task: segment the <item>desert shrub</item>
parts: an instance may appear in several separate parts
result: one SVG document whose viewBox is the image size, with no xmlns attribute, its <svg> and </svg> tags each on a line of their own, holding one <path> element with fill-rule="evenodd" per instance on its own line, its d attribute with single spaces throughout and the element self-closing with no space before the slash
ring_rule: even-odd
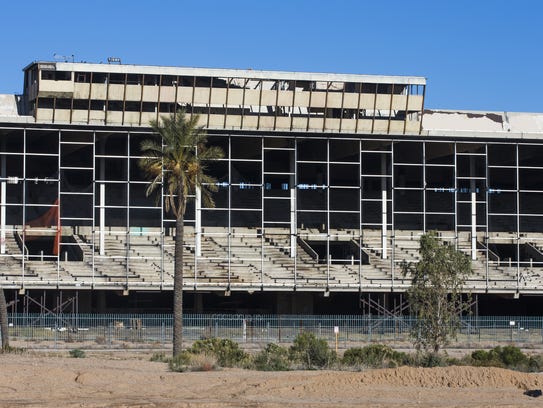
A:
<svg viewBox="0 0 543 408">
<path fill-rule="evenodd" d="M 493 350 L 488 351 L 482 350 L 476 350 L 471 353 L 471 358 L 467 362 L 471 365 L 477 366 L 494 367 L 502 367 L 503 365 L 498 354 Z"/>
<path fill-rule="evenodd" d="M 504 346 L 503 348 L 497 347 L 494 349 L 499 355 L 500 359 L 506 367 L 511 368 L 516 368 L 520 369 L 525 368 L 528 362 L 528 358 L 518 347 L 512 346 Z"/>
<path fill-rule="evenodd" d="M 537 355 L 530 356 L 528 361 L 527 366 L 528 371 L 533 372 L 541 372 L 543 369 L 543 355 L 539 354 Z"/>
<path fill-rule="evenodd" d="M 290 369 L 289 353 L 287 349 L 278 345 L 271 343 L 269 343 L 266 347 L 255 356 L 253 362 L 254 366 L 257 370 L 266 371 L 285 371 Z"/>
<path fill-rule="evenodd" d="M 0 348 L 0 354 L 22 354 L 26 352 L 26 349 L 22 348 L 15 347 L 7 345 L 9 346 L 2 348 Z"/>
<path fill-rule="evenodd" d="M 426 353 L 421 353 L 416 356 L 413 360 L 412 366 L 413 365 L 420 367 L 429 367 L 427 368 L 436 367 L 445 367 L 449 364 L 446 356 L 437 353 L 431 352 Z"/>
<path fill-rule="evenodd" d="M 502 347 L 498 346 L 488 351 L 482 350 L 477 350 L 471 353 L 471 358 L 468 362 L 475 366 L 499 367 L 520 370 L 524 371 L 530 369 L 530 362 L 534 368 L 538 364 L 535 360 L 531 362 L 529 358 L 517 347 L 513 346 L 506 346 Z"/>
<path fill-rule="evenodd" d="M 170 360 L 166 356 L 164 352 L 157 352 L 153 353 L 150 359 L 151 362 L 167 362 Z"/>
<path fill-rule="evenodd" d="M 202 353 L 200 354 L 192 354 L 190 357 L 189 367 L 190 371 L 211 371 L 217 369 L 218 365 L 217 362 L 217 358 L 214 354 Z"/>
<path fill-rule="evenodd" d="M 170 370 L 176 372 L 201 371 L 211 371 L 217 369 L 218 366 L 217 361 L 217 357 L 213 354 L 204 352 L 196 354 L 194 354 L 188 351 L 184 351 L 173 358 L 168 359 L 164 357 L 168 364 Z M 155 353 L 159 359 L 161 353 Z"/>
<path fill-rule="evenodd" d="M 83 350 L 79 349 L 72 349 L 74 350 L 70 350 L 69 353 L 70 357 L 75 358 L 85 358 L 86 356 L 85 352 Z"/>
<path fill-rule="evenodd" d="M 201 340 L 195 341 L 192 347 L 188 351 L 193 354 L 210 354 L 216 356 L 218 365 L 222 367 L 247 367 L 250 363 L 250 356 L 239 347 L 239 344 L 229 339 L 213 338 Z"/>
<path fill-rule="evenodd" d="M 408 356 L 404 353 L 395 351 L 387 345 L 375 344 L 373 345 L 369 345 L 361 348 L 359 347 L 349 349 L 344 353 L 342 361 L 343 364 L 351 366 L 360 366 L 372 368 L 396 367 L 408 363 Z"/>
<path fill-rule="evenodd" d="M 301 363 L 305 369 L 322 368 L 326 367 L 336 361 L 336 353 L 330 349 L 327 343 L 324 339 L 318 339 L 313 333 L 307 332 L 301 332 L 295 339 L 289 350 L 289 356 L 292 361 Z"/>
<path fill-rule="evenodd" d="M 176 372 L 184 372 L 189 371 L 190 366 L 191 353 L 187 352 L 188 351 L 184 351 L 179 354 L 168 360 L 168 365 L 170 370 Z"/>
</svg>

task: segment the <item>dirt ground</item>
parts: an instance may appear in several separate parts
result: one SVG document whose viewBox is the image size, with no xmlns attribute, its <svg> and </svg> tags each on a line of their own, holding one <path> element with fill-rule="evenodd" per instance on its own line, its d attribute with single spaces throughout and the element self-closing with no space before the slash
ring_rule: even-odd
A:
<svg viewBox="0 0 543 408">
<path fill-rule="evenodd" d="M 96 353 L 81 359 L 69 358 L 66 352 L 60 355 L 28 353 L 19 355 L 10 354 L 0 355 L 0 407 L 207 407 L 279 407 L 283 408 L 300 407 L 515 407 L 542 406 L 543 397 L 534 398 L 523 395 L 525 389 L 543 389 L 543 374 L 528 374 L 493 368 L 456 367 L 427 369 L 402 367 L 396 369 L 370 370 L 363 372 L 327 371 L 260 372 L 237 369 L 227 369 L 212 372 L 170 373 L 165 363 L 149 362 L 149 354 L 110 353 Z"/>
</svg>

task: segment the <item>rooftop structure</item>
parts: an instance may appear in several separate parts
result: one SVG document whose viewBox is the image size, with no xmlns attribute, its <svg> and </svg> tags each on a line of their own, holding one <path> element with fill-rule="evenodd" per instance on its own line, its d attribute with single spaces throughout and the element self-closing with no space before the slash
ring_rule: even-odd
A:
<svg viewBox="0 0 543 408">
<path fill-rule="evenodd" d="M 219 69 L 183 68 L 103 64 L 38 62 L 25 67 L 25 84 L 24 89 L 26 109 L 38 122 L 143 126 L 163 115 L 184 107 L 189 114 L 200 114 L 202 125 L 209 129 L 336 132 L 351 133 L 419 133 L 424 103 L 425 79 L 419 77 L 381 76 Z"/>
</svg>

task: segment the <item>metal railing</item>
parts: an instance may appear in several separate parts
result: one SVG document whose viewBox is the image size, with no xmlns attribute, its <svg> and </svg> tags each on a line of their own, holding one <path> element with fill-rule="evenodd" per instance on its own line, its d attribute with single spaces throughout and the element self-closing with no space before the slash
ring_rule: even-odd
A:
<svg viewBox="0 0 543 408">
<path fill-rule="evenodd" d="M 184 314 L 184 338 L 187 342 L 210 337 L 228 338 L 240 343 L 290 343 L 301 331 L 309 331 L 333 343 L 338 330 L 338 340 L 342 347 L 352 347 L 372 342 L 380 342 L 409 347 L 412 341 L 410 333 L 416 318 L 408 317 L 381 317 L 357 315 L 252 315 L 230 314 Z M 85 347 L 100 346 L 121 347 L 133 342 L 135 347 L 149 348 L 170 346 L 172 335 L 173 318 L 171 314 L 67 314 L 47 315 L 18 313 L 9 315 L 9 334 L 11 340 L 28 343 L 30 347 L 39 347 L 41 342 L 66 343 L 84 343 Z M 451 347 L 488 347 L 500 344 L 514 343 L 522 346 L 543 347 L 543 317 L 463 317 L 457 339 L 452 342 Z"/>
</svg>

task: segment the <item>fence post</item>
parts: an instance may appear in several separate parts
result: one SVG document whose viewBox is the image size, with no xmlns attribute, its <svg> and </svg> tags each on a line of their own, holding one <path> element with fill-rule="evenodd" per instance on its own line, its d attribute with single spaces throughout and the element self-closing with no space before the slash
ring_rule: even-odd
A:
<svg viewBox="0 0 543 408">
<path fill-rule="evenodd" d="M 161 326 L 161 339 L 162 345 L 164 348 L 165 342 L 165 325 L 164 321 L 162 321 Z"/>
<path fill-rule="evenodd" d="M 247 342 L 247 321 L 248 320 L 244 319 L 242 321 L 242 336 L 243 342 Z"/>
</svg>

